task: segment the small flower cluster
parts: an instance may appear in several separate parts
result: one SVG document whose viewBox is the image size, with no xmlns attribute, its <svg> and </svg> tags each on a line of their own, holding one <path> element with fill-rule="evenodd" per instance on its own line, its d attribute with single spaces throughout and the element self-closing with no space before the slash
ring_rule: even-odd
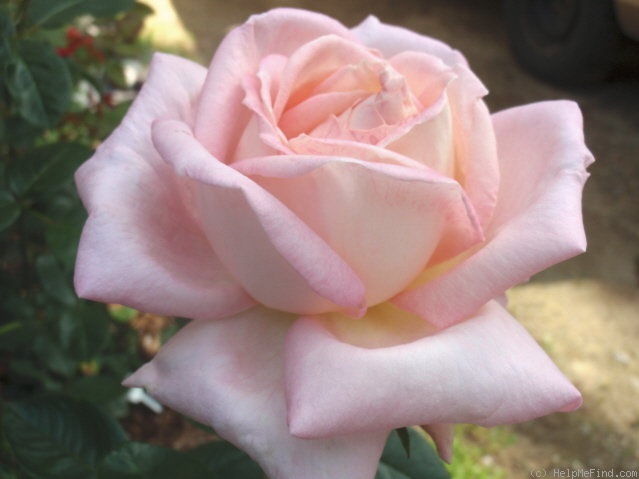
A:
<svg viewBox="0 0 639 479">
<path fill-rule="evenodd" d="M 56 48 L 56 54 L 62 57 L 70 57 L 74 55 L 78 49 L 83 48 L 85 49 L 89 56 L 101 63 L 105 61 L 105 56 L 102 51 L 95 47 L 93 37 L 89 34 L 81 31 L 74 26 L 68 28 L 65 35 L 67 42 L 65 46 Z"/>
</svg>

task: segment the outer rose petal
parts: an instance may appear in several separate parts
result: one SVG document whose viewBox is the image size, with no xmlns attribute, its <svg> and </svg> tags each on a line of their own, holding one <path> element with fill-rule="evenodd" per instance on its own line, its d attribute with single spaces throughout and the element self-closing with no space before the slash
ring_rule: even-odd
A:
<svg viewBox="0 0 639 479">
<path fill-rule="evenodd" d="M 192 322 L 176 334 L 161 350 L 157 356 L 125 381 L 125 386 L 139 386 L 147 388 L 152 395 L 168 406 L 213 427 L 218 434 L 237 445 L 258 461 L 271 479 L 369 479 L 374 476 L 388 432 L 380 429 L 371 434 L 345 436 L 326 439 L 307 440 L 296 438 L 289 433 L 286 422 L 286 409 L 284 397 L 282 348 L 286 333 L 294 317 L 259 308 L 222 320 Z"/>
<path fill-rule="evenodd" d="M 330 437 L 335 435 L 362 433 L 411 425 L 461 422 L 474 423 L 486 426 L 523 421 L 558 411 L 572 411 L 581 404 L 581 395 L 567 380 L 529 334 L 496 302 L 490 302 L 475 317 L 432 335 L 407 343 L 370 349 L 346 343 L 324 326 L 318 318 L 307 317 L 296 322 L 290 330 L 286 345 L 286 383 L 290 431 L 297 436 L 307 438 Z M 356 323 L 366 323 L 365 316 Z"/>
<path fill-rule="evenodd" d="M 148 79 L 121 125 L 98 149 L 95 155 L 77 171 L 76 180 L 80 195 L 90 215 L 82 234 L 76 263 L 75 278 L 76 290 L 80 296 L 99 301 L 120 303 L 154 313 L 202 318 L 225 316 L 250 307 L 255 303 L 225 271 L 194 221 L 186 192 L 152 146 L 150 134 L 151 123 L 155 117 L 171 117 L 191 121 L 193 116 L 192 107 L 205 76 L 205 70 L 195 63 L 168 55 L 156 55 L 151 65 Z"/>
<path fill-rule="evenodd" d="M 423 425 L 422 427 L 432 438 L 435 443 L 439 456 L 448 463 L 451 463 L 453 451 L 454 429 L 453 424 L 447 423 L 440 423 L 438 424 Z"/>
<path fill-rule="evenodd" d="M 350 30 L 356 37 L 367 46 L 379 50 L 385 58 L 390 58 L 405 51 L 417 51 L 426 53 L 436 56 L 449 66 L 460 65 L 467 66 L 467 62 L 461 53 L 440 41 L 394 25 L 383 24 L 375 16 L 369 16 L 365 21 Z"/>
<path fill-rule="evenodd" d="M 349 30 L 337 21 L 324 15 L 302 10 L 280 8 L 258 15 L 254 15 L 245 23 L 228 34 L 218 48 L 210 66 L 198 105 L 197 118 L 194 129 L 195 135 L 202 144 L 220 161 L 227 162 L 231 160 L 235 146 L 250 118 L 249 111 L 237 109 L 242 103 L 244 95 L 242 84 L 244 78 L 253 75 L 258 71 L 260 61 L 269 55 L 283 55 L 288 57 L 301 46 L 318 37 L 331 34 L 347 38 L 354 38 Z"/>
<path fill-rule="evenodd" d="M 528 279 L 532 275 L 552 265 L 585 251 L 586 242 L 581 213 L 581 192 L 588 175 L 585 169 L 593 160 L 583 141 L 582 118 L 576 103 L 565 101 L 532 104 L 512 109 L 492 115 L 497 139 L 501 179 L 497 205 L 491 222 L 486 233 L 487 239 L 484 245 L 439 276 L 431 278 L 427 269 L 422 280 L 418 279 L 412 288 L 394 298 L 393 302 L 402 308 L 415 312 L 439 327 L 446 327 L 464 319 L 488 300 L 501 294 L 510 287 Z"/>
<path fill-rule="evenodd" d="M 341 309 L 352 315 L 361 315 L 364 310 L 364 286 L 351 268 L 328 245 L 276 198 L 249 179 L 210 155 L 194 137 L 186 124 L 175 121 L 159 121 L 153 125 L 153 140 L 162 157 L 174 167 L 177 173 L 193 180 L 191 187 L 198 191 L 200 223 L 222 263 L 255 299 L 266 306 L 290 312 L 313 314 Z"/>
</svg>

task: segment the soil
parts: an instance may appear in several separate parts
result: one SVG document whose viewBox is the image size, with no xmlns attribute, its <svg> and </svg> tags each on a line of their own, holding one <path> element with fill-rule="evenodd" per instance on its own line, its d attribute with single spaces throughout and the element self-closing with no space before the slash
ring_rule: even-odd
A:
<svg viewBox="0 0 639 479">
<path fill-rule="evenodd" d="M 598 161 L 590 169 L 592 175 L 585 189 L 584 216 L 590 247 L 586 254 L 552 268 L 509 292 L 509 307 L 584 395 L 584 406 L 575 413 L 561 414 L 505 428 L 515 436 L 516 441 L 491 453 L 490 461 L 505 470 L 508 478 L 530 477 L 530 470 L 546 469 L 551 478 L 553 468 L 577 470 L 594 468 L 599 471 L 639 471 L 639 291 L 637 287 L 637 261 L 639 250 L 639 49 L 631 50 L 626 65 L 608 82 L 587 90 L 562 90 L 531 78 L 511 59 L 498 2 L 490 0 L 362 0 L 284 1 L 261 0 L 146 0 L 158 12 L 147 27 L 158 48 L 185 53 L 206 64 L 229 26 L 243 22 L 248 15 L 279 6 L 294 6 L 324 12 L 349 25 L 357 24 L 371 13 L 387 23 L 398 24 L 442 40 L 463 52 L 474 70 L 490 90 L 487 101 L 492 111 L 530 102 L 563 98 L 575 99 L 584 111 L 586 142 Z"/>
</svg>

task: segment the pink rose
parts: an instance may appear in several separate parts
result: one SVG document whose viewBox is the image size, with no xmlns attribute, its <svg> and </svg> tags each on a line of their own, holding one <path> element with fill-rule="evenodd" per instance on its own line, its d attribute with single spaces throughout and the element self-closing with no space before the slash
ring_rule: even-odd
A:
<svg viewBox="0 0 639 479">
<path fill-rule="evenodd" d="M 124 382 L 129 386 L 144 386 L 163 403 L 209 425 L 255 458 L 273 479 L 373 478 L 386 437 L 394 428 L 424 424 L 444 458 L 449 459 L 453 422 L 469 422 L 488 426 L 526 420 L 557 411 L 571 411 L 580 405 L 581 396 L 500 302 L 505 290 L 539 271 L 586 249 L 581 214 L 581 194 L 591 157 L 583 142 L 581 113 L 575 104 L 564 101 L 533 104 L 490 115 L 481 98 L 487 93 L 460 53 L 433 39 L 369 18 L 352 30 L 321 14 L 280 8 L 251 18 L 225 38 L 208 69 L 169 54 L 155 56 L 146 84 L 122 124 L 77 173 L 78 188 L 89 213 L 78 252 L 75 287 L 82 297 L 132 306 L 144 311 L 195 318 L 163 348 L 157 357 Z"/>
</svg>

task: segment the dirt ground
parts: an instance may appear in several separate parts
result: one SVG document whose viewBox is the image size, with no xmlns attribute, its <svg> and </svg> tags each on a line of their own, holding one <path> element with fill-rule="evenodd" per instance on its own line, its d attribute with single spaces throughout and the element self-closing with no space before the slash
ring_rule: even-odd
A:
<svg viewBox="0 0 639 479">
<path fill-rule="evenodd" d="M 150 31 L 158 48 L 182 51 L 206 63 L 229 26 L 243 22 L 248 15 L 279 6 L 295 6 L 323 12 L 335 17 L 347 25 L 356 25 L 370 13 L 387 23 L 399 24 L 445 41 L 465 54 L 474 70 L 491 91 L 487 101 L 493 111 L 516 105 L 549 99 L 570 98 L 578 101 L 584 113 L 587 143 L 597 159 L 585 191 L 584 213 L 589 245 L 588 253 L 538 275 L 527 284 L 513 289 L 509 295 L 511 309 L 583 393 L 584 405 L 577 413 L 561 414 L 511 427 L 517 441 L 494 453 L 490 460 L 507 471 L 507 478 L 529 477 L 531 469 L 586 469 L 639 471 L 639 298 L 637 272 L 639 248 L 639 68 L 628 67 L 607 83 L 587 91 L 560 90 L 532 79 L 517 66 L 510 56 L 497 2 L 493 0 L 361 0 L 285 1 L 263 0 L 145 0 L 158 11 L 150 23 Z"/>
</svg>

